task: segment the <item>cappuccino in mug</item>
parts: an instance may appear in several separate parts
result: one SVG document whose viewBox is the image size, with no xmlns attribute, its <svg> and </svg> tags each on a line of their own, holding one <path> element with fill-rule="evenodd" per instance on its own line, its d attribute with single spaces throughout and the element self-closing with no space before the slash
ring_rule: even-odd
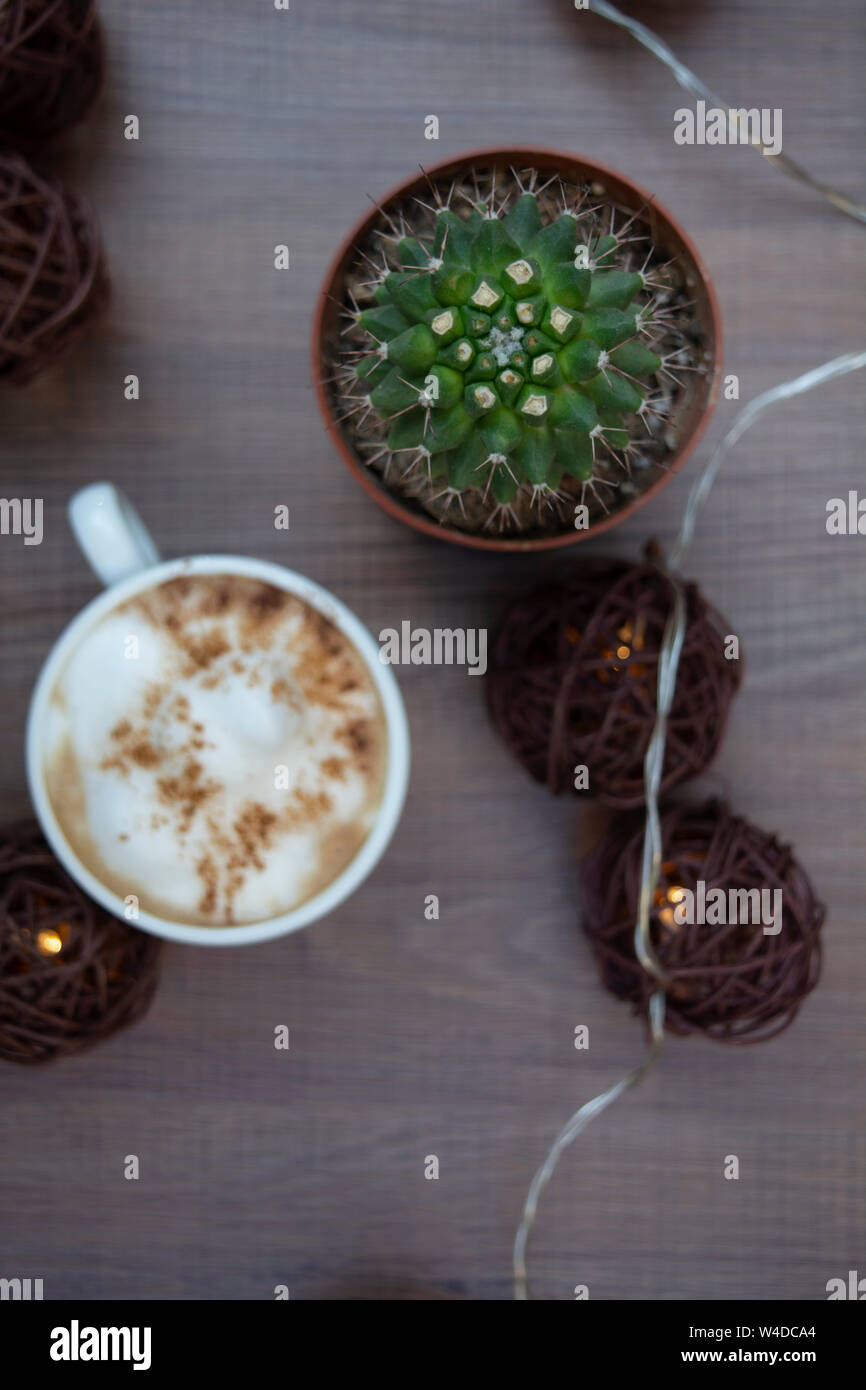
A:
<svg viewBox="0 0 866 1390">
<path fill-rule="evenodd" d="M 389 735 L 377 686 L 353 643 L 333 622 L 298 596 L 257 578 L 231 572 L 182 575 L 143 591 L 102 615 L 71 649 L 48 695 L 42 748 L 45 787 L 58 825 L 80 861 L 109 890 L 154 915 L 180 923 L 221 926 L 265 921 L 294 910 L 337 878 L 360 850 L 378 817 L 387 773 Z"/>
</svg>

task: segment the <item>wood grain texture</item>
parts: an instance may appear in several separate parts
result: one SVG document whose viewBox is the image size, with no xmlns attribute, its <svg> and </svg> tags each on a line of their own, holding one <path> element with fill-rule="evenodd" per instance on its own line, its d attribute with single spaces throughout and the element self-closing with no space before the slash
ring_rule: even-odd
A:
<svg viewBox="0 0 866 1390">
<path fill-rule="evenodd" d="M 686 100 L 667 73 L 627 38 L 563 0 L 296 1 L 282 14 L 265 0 L 102 0 L 111 57 L 108 92 L 96 116 L 64 146 L 62 168 L 99 206 L 116 289 L 110 315 L 62 368 L 25 393 L 0 395 L 2 495 L 45 498 L 45 542 L 38 548 L 0 537 L 2 652 L 0 809 L 7 819 L 27 809 L 21 742 L 29 690 L 53 638 L 96 589 L 66 529 L 64 505 L 76 486 L 107 476 L 128 490 L 166 555 L 224 549 L 284 562 L 332 588 L 371 626 L 480 626 L 529 579 L 570 562 L 463 554 L 402 529 L 362 495 L 327 443 L 308 378 L 308 325 L 329 257 L 366 202 L 428 159 L 489 143 L 532 142 L 591 155 L 645 184 L 680 217 L 715 277 L 726 333 L 726 370 L 739 374 L 743 399 L 861 343 L 863 231 L 745 150 L 675 147 L 673 111 Z M 599 833 L 600 814 L 550 799 L 510 762 L 488 725 L 479 682 L 452 668 L 401 671 L 415 744 L 407 814 L 383 863 L 359 893 L 330 918 L 291 938 L 239 951 L 166 948 L 162 989 L 147 1020 L 96 1051 L 47 1070 L 0 1072 L 0 1275 L 43 1277 L 46 1297 L 269 1299 L 280 1282 L 297 1298 L 509 1298 L 511 1241 L 530 1176 L 567 1114 L 629 1068 L 643 1047 L 640 1026 L 600 988 L 577 918 L 575 851 Z M 658 1071 L 570 1150 L 542 1208 L 530 1264 L 538 1296 L 566 1300 L 584 1282 L 594 1298 L 823 1298 L 827 1279 L 863 1265 L 864 946 L 864 539 L 826 536 L 825 501 L 863 483 L 863 387 L 849 377 L 764 418 L 726 463 L 688 566 L 742 638 L 748 673 L 712 783 L 753 819 L 793 841 L 828 905 L 824 979 L 790 1032 L 761 1048 L 736 1050 L 673 1040 Z M 831 182 L 863 196 L 864 26 L 859 0 L 732 0 L 640 8 L 710 85 L 736 103 L 783 108 L 785 150 Z M 649 536 L 672 536 L 696 460 L 649 508 L 590 551 L 634 555 Z M 698 457 L 703 459 L 738 407 L 722 402 Z M 123 376 L 141 376 L 141 401 L 123 401 Z M 271 526 L 276 503 L 293 510 L 288 535 Z M 140 116 L 141 141 L 123 141 L 124 114 Z M 290 245 L 291 271 L 273 271 L 273 247 Z M 290 1025 L 291 1052 L 274 1052 L 273 1028 Z M 424 921 L 424 894 L 441 896 L 441 920 Z M 740 1181 L 722 1179 L 725 1154 L 741 1157 Z M 573 1050 L 575 1024 L 590 1025 L 590 1051 Z M 422 139 L 428 112 L 442 122 L 438 145 Z M 123 1180 L 123 1158 L 140 1156 L 141 1181 Z M 423 1180 L 426 1154 L 439 1155 L 440 1181 Z"/>
</svg>

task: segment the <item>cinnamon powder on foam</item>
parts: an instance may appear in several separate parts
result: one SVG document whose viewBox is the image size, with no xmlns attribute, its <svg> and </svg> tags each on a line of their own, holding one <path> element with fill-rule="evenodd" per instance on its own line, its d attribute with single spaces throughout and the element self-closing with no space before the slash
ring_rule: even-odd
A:
<svg viewBox="0 0 866 1390">
<path fill-rule="evenodd" d="M 111 750 L 100 766 L 126 777 L 133 766 L 156 773 L 162 765 L 167 771 L 154 779 L 160 810 L 153 815 L 155 824 L 170 825 L 181 840 L 204 818 L 209 847 L 193 866 L 202 887 L 197 910 L 203 920 L 212 921 L 218 911 L 226 925 L 233 921 L 233 901 L 251 871 L 264 868 L 264 855 L 282 830 L 325 824 L 334 807 L 328 792 L 294 788 L 279 814 L 251 797 L 229 824 L 217 812 L 224 784 L 206 773 L 198 754 L 207 746 L 204 725 L 191 721 L 188 701 L 169 680 L 149 684 L 142 702 L 140 722 L 124 718 L 110 730 Z M 294 674 L 303 702 L 339 711 L 347 694 L 366 688 L 379 696 L 354 647 L 325 617 L 294 596 L 264 583 L 232 576 L 229 584 L 208 577 L 172 580 L 127 605 L 171 638 L 181 678 L 198 677 L 206 689 L 245 679 L 251 687 L 262 680 L 254 662 L 273 649 L 276 630 L 291 612 L 302 616 Z M 320 763 L 327 780 L 339 782 L 351 762 L 371 784 L 371 792 L 378 802 L 384 778 L 384 723 L 347 713 L 335 736 L 346 751 L 346 758 L 331 756 Z M 366 837 L 366 827 L 347 824 L 322 831 L 322 861 L 305 897 L 312 896 L 339 873 Z M 149 725 L 161 710 L 184 737 L 162 752 L 153 742 Z M 289 682 L 273 680 L 270 698 L 291 703 L 295 697 Z M 238 643 L 224 627 L 228 616 L 238 619 Z M 185 626 L 192 620 L 209 622 L 206 630 L 190 633 Z M 214 665 L 233 650 L 239 651 L 228 669 Z"/>
</svg>

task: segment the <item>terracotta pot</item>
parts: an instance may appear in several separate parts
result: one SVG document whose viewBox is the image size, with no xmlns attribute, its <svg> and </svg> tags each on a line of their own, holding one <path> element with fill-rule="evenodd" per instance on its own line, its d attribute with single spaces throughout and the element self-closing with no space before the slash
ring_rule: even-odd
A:
<svg viewBox="0 0 866 1390">
<path fill-rule="evenodd" d="M 721 322 L 715 292 L 696 249 L 675 218 L 631 180 L 601 164 L 563 152 L 525 148 L 502 147 L 472 151 L 436 164 L 393 189 L 379 202 L 381 207 L 416 196 L 429 197 L 429 179 L 457 174 L 473 166 L 527 167 L 558 174 L 570 182 L 600 182 L 616 204 L 633 211 L 642 208 L 655 245 L 681 261 L 704 337 L 707 356 L 712 366 L 705 377 L 694 374 L 677 415 L 680 445 L 666 463 L 666 470 L 639 495 L 584 530 L 571 529 L 558 534 L 533 538 L 493 538 L 440 524 L 417 504 L 389 490 L 378 475 L 357 457 L 351 443 L 335 420 L 333 399 L 325 379 L 329 372 L 325 345 L 333 338 L 343 294 L 344 276 L 379 216 L 375 207 L 358 221 L 341 246 L 327 274 L 314 319 L 312 342 L 312 368 L 316 394 L 330 435 L 345 464 L 369 495 L 394 517 L 425 534 L 478 550 L 524 552 L 556 549 L 598 535 L 624 520 L 656 495 L 685 461 L 703 433 L 717 399 L 721 373 Z"/>
</svg>

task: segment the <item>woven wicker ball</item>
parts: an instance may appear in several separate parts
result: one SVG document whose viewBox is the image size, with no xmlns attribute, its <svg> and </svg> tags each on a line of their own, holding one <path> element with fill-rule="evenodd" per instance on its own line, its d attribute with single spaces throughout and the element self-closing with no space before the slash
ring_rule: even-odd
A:
<svg viewBox="0 0 866 1390">
<path fill-rule="evenodd" d="M 701 805 L 669 807 L 662 815 L 663 867 L 651 915 L 650 937 L 657 957 L 671 982 L 667 989 L 667 1028 L 680 1035 L 697 1033 L 725 1043 L 754 1043 L 773 1037 L 789 1025 L 819 978 L 824 907 L 817 901 L 811 883 L 786 844 L 734 814 L 724 803 L 714 800 Z M 657 983 L 637 961 L 633 943 L 640 888 L 644 817 L 621 816 L 585 864 L 582 875 L 583 927 L 593 946 L 604 986 L 643 1014 Z M 699 879 L 710 889 L 781 889 L 781 927 L 777 934 L 765 933 L 763 925 L 772 915 L 773 896 L 766 898 L 767 915 L 755 924 L 756 911 L 726 907 L 727 925 L 677 923 L 673 914 L 685 888 L 696 893 Z"/>
<path fill-rule="evenodd" d="M 58 181 L 38 175 L 21 156 L 0 153 L 0 379 L 22 385 L 52 363 L 89 321 L 104 308 L 108 298 L 108 281 L 98 224 L 87 201 L 64 188 Z"/>
<path fill-rule="evenodd" d="M 644 802 L 643 758 L 655 724 L 658 654 L 674 596 L 671 581 L 658 566 L 598 558 L 577 562 L 564 580 L 533 589 L 510 606 L 495 636 L 486 687 L 490 715 L 507 746 L 532 776 L 556 794 L 569 790 L 595 795 L 608 805 L 627 810 Z M 742 661 L 724 657 L 724 636 L 731 630 L 694 584 L 687 584 L 687 627 L 668 730 L 662 789 L 666 790 L 704 771 L 718 752 L 732 699 L 742 680 Z M 575 786 L 577 767 L 588 769 L 588 787 Z"/>
<path fill-rule="evenodd" d="M 109 916 L 81 891 L 55 858 L 35 823 L 27 822 L 0 832 L 0 1059 L 23 1063 L 43 1062 L 87 1048 L 141 1017 L 152 1002 L 158 978 L 159 940 Z"/>
<path fill-rule="evenodd" d="M 80 122 L 92 107 L 102 88 L 104 69 L 104 45 L 95 0 L 2 0 L 0 7 L 0 141 L 18 148 L 30 149 Z"/>
</svg>

